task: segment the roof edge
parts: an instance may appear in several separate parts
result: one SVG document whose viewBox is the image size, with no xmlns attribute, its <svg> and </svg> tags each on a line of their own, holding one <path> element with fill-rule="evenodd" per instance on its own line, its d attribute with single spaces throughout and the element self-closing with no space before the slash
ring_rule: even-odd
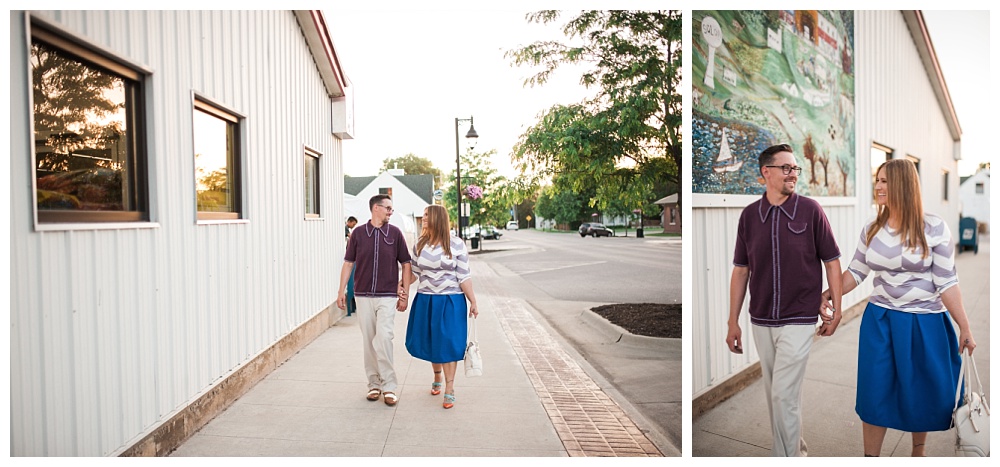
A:
<svg viewBox="0 0 1000 467">
<path fill-rule="evenodd" d="M 942 110 L 954 141 L 960 141 L 962 132 L 941 67 L 921 10 L 901 10 L 903 16 L 931 82 L 932 87 Z"/>
<path fill-rule="evenodd" d="M 326 88 L 330 97 L 339 97 L 345 95 L 345 88 L 349 86 L 349 82 L 340 63 L 325 20 L 322 10 L 294 10 L 294 14 L 299 24 Z"/>
</svg>

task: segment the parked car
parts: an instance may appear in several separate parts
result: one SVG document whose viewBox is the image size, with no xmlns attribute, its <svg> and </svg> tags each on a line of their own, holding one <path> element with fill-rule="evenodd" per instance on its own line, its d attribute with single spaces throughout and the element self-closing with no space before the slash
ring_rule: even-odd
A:
<svg viewBox="0 0 1000 467">
<path fill-rule="evenodd" d="M 584 237 L 589 235 L 594 237 L 605 236 L 613 236 L 615 232 L 600 223 L 584 223 L 580 225 L 579 230 L 581 237 Z"/>
<path fill-rule="evenodd" d="M 519 230 L 519 226 L 517 221 L 509 221 L 506 225 L 506 230 Z"/>
<path fill-rule="evenodd" d="M 486 226 L 480 232 L 483 239 L 489 239 L 498 240 L 503 235 L 500 231 L 493 226 Z"/>
</svg>

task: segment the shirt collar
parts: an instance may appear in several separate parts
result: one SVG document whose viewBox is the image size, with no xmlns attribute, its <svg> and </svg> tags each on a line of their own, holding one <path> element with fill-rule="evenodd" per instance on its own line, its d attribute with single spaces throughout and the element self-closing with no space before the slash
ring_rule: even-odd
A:
<svg viewBox="0 0 1000 467">
<path fill-rule="evenodd" d="M 799 195 L 793 192 L 785 202 L 778 206 L 775 206 L 770 203 L 765 192 L 759 205 L 759 214 L 762 223 L 765 222 L 772 208 L 786 215 L 790 220 L 794 220 L 797 210 L 797 204 L 799 199 Z"/>
<path fill-rule="evenodd" d="M 370 238 L 376 230 L 380 231 L 383 236 L 388 236 L 389 231 L 388 228 L 389 223 L 387 222 L 382 225 L 382 227 L 376 228 L 372 223 L 370 219 L 365 226 L 366 233 Z"/>
</svg>

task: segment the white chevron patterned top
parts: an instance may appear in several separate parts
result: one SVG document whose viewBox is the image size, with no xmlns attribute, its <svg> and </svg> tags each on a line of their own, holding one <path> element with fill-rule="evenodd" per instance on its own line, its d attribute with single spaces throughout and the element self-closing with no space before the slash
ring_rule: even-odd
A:
<svg viewBox="0 0 1000 467">
<path fill-rule="evenodd" d="M 954 261 L 954 245 L 948 225 L 939 217 L 931 214 L 924 214 L 924 233 L 931 252 L 926 258 L 921 258 L 921 249 L 903 248 L 901 236 L 895 231 L 886 227 L 880 230 L 873 238 L 870 245 L 865 244 L 866 233 L 874 222 L 874 218 L 863 228 L 856 252 L 848 268 L 859 285 L 871 271 L 875 271 L 874 290 L 870 298 L 871 303 L 893 310 L 916 313 L 937 313 L 946 311 L 940 296 L 943 291 L 959 282 Z"/>
<path fill-rule="evenodd" d="M 440 295 L 458 294 L 463 293 L 459 284 L 471 277 L 468 254 L 465 244 L 459 237 L 451 236 L 451 259 L 446 256 L 442 247 L 438 245 L 424 247 L 422 251 L 418 252 L 414 249 L 411 262 L 412 272 L 418 276 L 417 283 L 417 293 Z"/>
</svg>

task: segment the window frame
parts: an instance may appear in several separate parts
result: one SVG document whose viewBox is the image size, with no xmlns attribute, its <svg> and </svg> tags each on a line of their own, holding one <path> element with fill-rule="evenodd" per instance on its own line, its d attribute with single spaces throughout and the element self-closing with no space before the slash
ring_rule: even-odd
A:
<svg viewBox="0 0 1000 467">
<path fill-rule="evenodd" d="M 219 221 L 241 221 L 245 219 L 245 199 L 244 166 L 245 157 L 244 150 L 245 116 L 213 100 L 196 93 L 192 93 L 192 105 L 191 109 L 192 123 L 192 180 L 194 184 L 193 201 L 197 223 L 215 223 Z M 228 212 L 208 211 L 198 211 L 197 178 L 197 165 L 195 161 L 196 156 L 194 114 L 200 111 L 225 121 L 234 126 L 233 135 L 233 154 L 231 158 L 233 166 L 229 183 L 233 185 L 230 189 L 233 194 L 233 210 Z M 227 169 L 227 176 L 231 173 Z"/>
<path fill-rule="evenodd" d="M 309 212 L 307 200 L 304 195 L 303 203 L 304 215 L 305 219 L 318 219 L 322 217 L 321 190 L 321 173 L 322 153 L 305 145 L 303 149 L 303 182 L 304 194 L 307 190 L 312 192 L 314 208 L 315 212 Z M 315 164 L 315 171 L 313 179 L 313 185 L 310 190 L 306 185 L 308 179 L 305 175 L 306 164 L 311 158 Z"/>
<path fill-rule="evenodd" d="M 942 174 L 943 178 L 942 185 L 942 200 L 947 202 L 949 199 L 950 177 L 950 173 L 948 170 L 942 169 Z"/>
<path fill-rule="evenodd" d="M 35 230 L 48 230 L 68 228 L 124 228 L 141 226 L 140 223 L 150 223 L 152 219 L 151 207 L 149 147 L 150 142 L 147 118 L 149 99 L 148 93 L 152 71 L 125 60 L 115 53 L 99 46 L 87 39 L 65 31 L 58 25 L 29 14 L 26 41 L 28 49 L 26 56 L 31 57 L 30 47 L 36 41 L 79 63 L 117 77 L 123 80 L 127 104 L 125 109 L 126 129 L 126 160 L 123 176 L 130 187 L 123 195 L 123 204 L 132 207 L 118 211 L 54 210 L 38 210 L 38 186 L 37 181 L 38 159 L 36 144 L 30 143 L 30 160 L 31 196 Z M 35 136 L 34 86 L 28 69 L 29 117 L 30 136 L 33 141 Z"/>
</svg>

